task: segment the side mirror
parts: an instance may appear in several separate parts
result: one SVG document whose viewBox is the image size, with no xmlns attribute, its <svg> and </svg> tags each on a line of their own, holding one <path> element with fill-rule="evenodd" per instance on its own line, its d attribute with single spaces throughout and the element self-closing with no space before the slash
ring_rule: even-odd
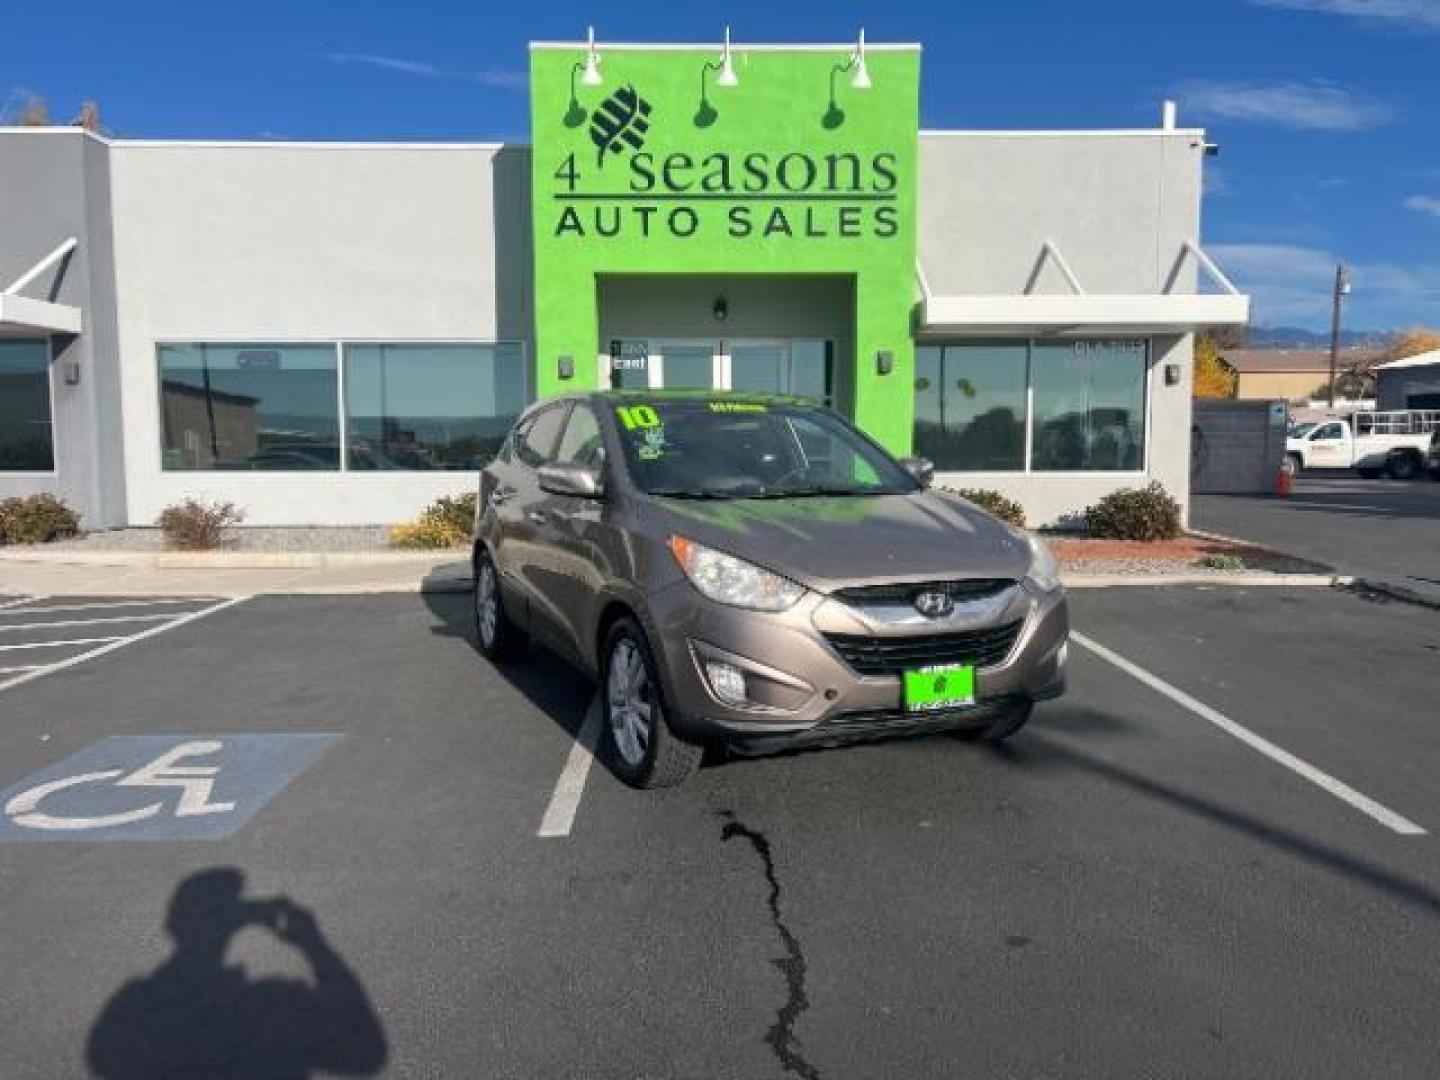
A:
<svg viewBox="0 0 1440 1080">
<path fill-rule="evenodd" d="M 542 466 L 538 472 L 538 482 L 542 491 L 552 494 L 594 499 L 601 495 L 602 486 L 599 472 L 587 466 L 571 463 Z"/>
<path fill-rule="evenodd" d="M 935 469 L 933 462 L 926 458 L 917 456 L 913 456 L 900 459 L 899 464 L 914 478 L 923 486 L 928 487 L 933 481 Z"/>
</svg>

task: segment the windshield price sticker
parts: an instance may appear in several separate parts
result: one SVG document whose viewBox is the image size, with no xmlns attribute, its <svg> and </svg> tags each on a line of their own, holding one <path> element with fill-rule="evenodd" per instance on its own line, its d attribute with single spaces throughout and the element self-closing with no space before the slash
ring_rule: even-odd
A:
<svg viewBox="0 0 1440 1080">
<path fill-rule="evenodd" d="M 660 418 L 652 407 L 645 405 L 625 406 L 616 408 L 616 414 L 624 427 L 628 431 L 656 428 L 660 426 Z"/>
</svg>

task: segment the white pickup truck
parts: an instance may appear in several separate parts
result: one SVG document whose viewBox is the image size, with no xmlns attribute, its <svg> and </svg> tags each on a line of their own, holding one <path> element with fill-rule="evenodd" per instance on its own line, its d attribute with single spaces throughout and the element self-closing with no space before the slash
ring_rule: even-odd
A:
<svg viewBox="0 0 1440 1080">
<path fill-rule="evenodd" d="M 1324 420 L 1286 441 L 1286 463 L 1293 472 L 1312 469 L 1353 469 L 1366 479 L 1387 475 L 1399 479 L 1412 479 L 1422 475 L 1426 467 L 1426 455 L 1433 433 L 1440 429 L 1440 409 L 1384 412 L 1358 412 L 1343 418 Z"/>
</svg>

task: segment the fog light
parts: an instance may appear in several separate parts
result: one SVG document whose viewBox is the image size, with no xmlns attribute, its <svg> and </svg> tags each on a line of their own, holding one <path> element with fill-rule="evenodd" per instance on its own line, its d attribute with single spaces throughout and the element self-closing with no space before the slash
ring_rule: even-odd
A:
<svg viewBox="0 0 1440 1080">
<path fill-rule="evenodd" d="M 744 676 L 741 670 L 730 664 L 712 660 L 706 662 L 706 674 L 711 687 L 718 698 L 730 704 L 743 705 L 747 703 L 747 690 Z"/>
</svg>

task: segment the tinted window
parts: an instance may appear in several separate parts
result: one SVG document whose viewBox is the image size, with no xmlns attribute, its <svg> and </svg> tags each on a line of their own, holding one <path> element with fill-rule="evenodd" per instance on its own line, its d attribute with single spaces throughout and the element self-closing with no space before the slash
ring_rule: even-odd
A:
<svg viewBox="0 0 1440 1080">
<path fill-rule="evenodd" d="M 551 460 L 566 412 L 565 405 L 548 407 L 530 420 L 522 431 L 517 433 L 516 456 L 523 462 L 533 468 L 545 464 Z"/>
<path fill-rule="evenodd" d="M 1147 356 L 1145 341 L 1112 341 L 1042 342 L 1032 346 L 1032 375 L 1034 394 L 1034 425 L 1032 470 L 1056 470 L 1133 471 L 1143 468 L 1144 420 Z"/>
<path fill-rule="evenodd" d="M 1319 427 L 1311 437 L 1311 441 L 1325 441 L 1338 440 L 1344 437 L 1342 427 L 1339 423 L 1330 423 Z"/>
<path fill-rule="evenodd" d="M 368 344 L 346 346 L 344 365 L 347 459 L 349 469 L 467 470 L 481 468 L 494 456 L 515 418 L 527 403 L 527 377 L 521 345 Z"/>
<path fill-rule="evenodd" d="M 295 344 L 189 344 L 158 347 L 161 390 L 163 466 L 166 470 L 335 470 L 339 468 L 339 433 L 336 350 L 333 345 Z"/>
<path fill-rule="evenodd" d="M 49 373 L 48 344 L 44 341 L 0 340 L 0 470 L 17 471 L 49 471 L 54 468 Z"/>
<path fill-rule="evenodd" d="M 1025 342 L 1000 344 L 965 344 L 946 346 L 922 346 L 916 350 L 916 382 L 915 452 L 932 460 L 940 471 L 1017 471 L 1025 468 L 1025 431 L 1028 348 Z"/>
<path fill-rule="evenodd" d="M 594 413 L 588 405 L 578 404 L 572 409 L 556 454 L 556 460 L 560 463 L 569 463 L 598 468 L 603 465 L 604 454 L 601 433 Z"/>
</svg>

